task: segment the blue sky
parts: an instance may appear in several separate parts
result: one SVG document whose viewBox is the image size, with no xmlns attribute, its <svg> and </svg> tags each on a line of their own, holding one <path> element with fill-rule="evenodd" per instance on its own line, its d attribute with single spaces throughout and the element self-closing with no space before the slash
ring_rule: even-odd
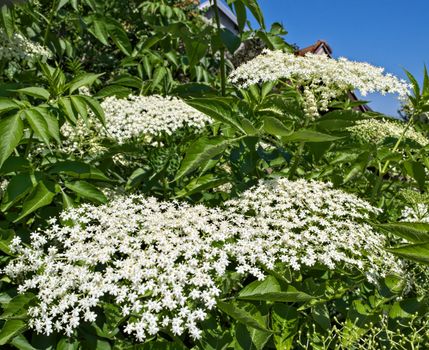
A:
<svg viewBox="0 0 429 350">
<path fill-rule="evenodd" d="M 421 80 L 424 64 L 429 65 L 429 0 L 365 0 L 355 1 L 333 0 L 258 0 L 263 11 L 268 25 L 274 22 L 281 22 L 289 33 L 286 37 L 288 42 L 295 43 L 300 47 L 306 47 L 320 39 L 328 42 L 332 48 L 334 57 L 343 56 L 353 60 L 366 61 L 374 65 L 385 67 L 386 71 L 394 74 L 402 78 L 406 78 L 403 67 Z M 397 115 L 398 103 L 396 98 L 392 96 L 381 96 L 373 95 L 365 98 L 372 100 L 370 106 L 375 110 L 391 115 Z"/>
</svg>

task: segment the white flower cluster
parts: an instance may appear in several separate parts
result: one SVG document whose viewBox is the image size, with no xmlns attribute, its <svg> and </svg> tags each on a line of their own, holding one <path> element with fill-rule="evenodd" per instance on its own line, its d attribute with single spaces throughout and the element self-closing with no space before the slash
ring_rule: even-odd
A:
<svg viewBox="0 0 429 350">
<path fill-rule="evenodd" d="M 239 199 L 228 201 L 224 208 L 208 208 L 201 205 L 191 206 L 184 203 L 164 202 L 140 196 L 119 197 L 108 204 L 100 206 L 84 205 L 61 214 L 62 226 L 52 219 L 50 227 L 43 232 L 32 232 L 30 246 L 22 244 L 18 237 L 13 240 L 11 248 L 19 256 L 4 269 L 8 275 L 21 280 L 19 292 L 32 291 L 37 293 L 39 303 L 29 309 L 30 327 L 47 334 L 57 331 L 70 335 L 81 322 L 92 322 L 96 317 L 94 308 L 110 298 L 121 310 L 124 317 L 128 317 L 124 330 L 141 341 L 165 328 L 177 336 L 186 331 L 194 338 L 199 338 L 201 333 L 198 324 L 216 304 L 223 275 L 231 268 L 244 275 L 251 274 L 262 280 L 266 269 L 274 269 L 280 264 L 296 269 L 320 264 L 332 269 L 338 266 L 348 269 L 360 269 L 371 279 L 400 269 L 396 260 L 383 250 L 384 236 L 376 233 L 363 221 L 378 210 L 354 196 L 332 189 L 330 184 L 304 181 L 273 180 L 264 182 L 244 193 Z"/>
<path fill-rule="evenodd" d="M 411 206 L 407 206 L 402 210 L 401 215 L 402 216 L 401 221 L 406 222 L 422 222 L 429 223 L 429 206 L 425 203 L 416 203 L 415 205 Z"/>
<path fill-rule="evenodd" d="M 390 271 L 399 272 L 401 269 L 394 257 L 383 250 L 385 239 L 375 231 L 365 222 L 371 214 L 379 214 L 379 209 L 372 207 L 369 203 L 343 191 L 333 189 L 331 184 L 304 180 L 291 181 L 284 179 L 261 182 L 257 187 L 245 191 L 237 200 L 230 200 L 226 204 L 233 212 L 245 215 L 251 213 L 252 217 L 247 218 L 246 225 L 253 228 L 247 232 L 243 242 L 239 240 L 235 244 L 243 247 L 237 256 L 242 266 L 251 266 L 254 260 L 273 270 L 277 262 L 284 263 L 297 270 L 307 266 L 321 264 L 332 269 L 339 264 L 344 264 L 349 268 L 356 268 L 362 270 L 370 281 L 374 281 L 381 275 Z"/>
<path fill-rule="evenodd" d="M 145 135 L 150 136 L 158 136 L 164 133 L 171 135 L 179 129 L 187 127 L 199 130 L 205 127 L 211 120 L 210 118 L 191 107 L 181 100 L 175 97 L 162 97 L 157 95 L 149 96 L 134 96 L 130 95 L 127 99 L 118 99 L 115 97 L 107 97 L 101 104 L 106 116 L 107 131 L 110 136 L 122 143 L 127 140 Z"/>
<path fill-rule="evenodd" d="M 121 144 L 134 139 L 147 144 L 151 144 L 154 137 L 160 136 L 164 134 L 171 135 L 182 129 L 188 128 L 194 132 L 199 132 L 211 121 L 209 117 L 201 113 L 176 97 L 163 97 L 158 95 L 146 96 L 135 96 L 131 95 L 127 98 L 121 99 L 114 97 L 107 97 L 101 104 L 106 116 L 106 129 L 93 117 L 89 126 L 81 120 L 74 127 L 67 123 L 62 126 L 61 132 L 64 137 L 64 151 L 72 153 L 88 153 L 96 154 L 102 150 L 100 143 L 103 138 L 112 138 Z M 163 145 L 158 142 L 154 145 Z"/>
<path fill-rule="evenodd" d="M 22 34 L 15 32 L 11 38 L 8 37 L 3 29 L 0 29 L 0 60 L 5 60 L 11 65 L 8 69 L 11 71 L 20 71 L 20 63 L 23 61 L 30 62 L 40 58 L 40 59 L 45 60 L 51 57 L 52 53 L 45 47 L 26 38 Z"/>
<path fill-rule="evenodd" d="M 254 84 L 283 79 L 296 86 L 309 88 L 316 97 L 319 110 L 326 110 L 331 100 L 349 91 L 358 90 L 364 96 L 372 92 L 391 93 L 397 93 L 403 99 L 408 95 L 409 87 L 405 80 L 401 80 L 390 74 L 384 74 L 383 68 L 373 66 L 367 63 L 350 61 L 344 58 L 333 59 L 328 56 L 308 53 L 304 57 L 280 51 L 264 50 L 263 54 L 242 65 L 232 72 L 229 78 L 232 83 L 244 87 Z"/>
<path fill-rule="evenodd" d="M 356 125 L 346 129 L 358 138 L 371 143 L 379 143 L 390 137 L 400 138 L 403 133 L 406 126 L 404 123 L 396 120 L 382 119 L 368 119 L 357 122 Z M 427 145 L 429 142 L 428 138 L 410 126 L 404 134 L 405 138 L 413 141 L 423 146 Z"/>
</svg>

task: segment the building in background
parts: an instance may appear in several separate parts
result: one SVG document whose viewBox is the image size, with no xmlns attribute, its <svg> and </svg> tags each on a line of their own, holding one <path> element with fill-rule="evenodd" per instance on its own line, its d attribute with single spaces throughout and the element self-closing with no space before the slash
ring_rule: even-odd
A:
<svg viewBox="0 0 429 350">
<path fill-rule="evenodd" d="M 219 11 L 220 22 L 223 27 L 229 30 L 234 34 L 238 34 L 238 22 L 236 17 L 234 13 L 230 9 L 230 8 L 219 0 L 217 4 Z M 202 2 L 199 6 L 200 10 L 204 12 L 206 17 L 214 21 L 215 13 L 213 6 L 212 1 L 208 0 Z"/>
</svg>

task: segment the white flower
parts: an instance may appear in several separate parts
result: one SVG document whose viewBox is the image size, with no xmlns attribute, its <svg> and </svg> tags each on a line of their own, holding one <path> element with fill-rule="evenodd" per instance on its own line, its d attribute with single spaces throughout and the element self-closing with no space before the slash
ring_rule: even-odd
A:
<svg viewBox="0 0 429 350">
<path fill-rule="evenodd" d="M 412 206 L 407 206 L 403 209 L 401 213 L 402 217 L 401 221 L 406 222 L 422 222 L 429 223 L 429 206 L 425 203 L 416 203 Z"/>
<path fill-rule="evenodd" d="M 112 138 L 121 144 L 134 140 L 155 146 L 163 146 L 160 142 L 153 143 L 153 138 L 165 135 L 171 135 L 182 129 L 188 129 L 195 133 L 200 132 L 212 120 L 207 116 L 201 113 L 176 97 L 163 97 L 158 95 L 148 96 L 137 96 L 131 95 L 127 98 L 121 99 L 114 97 L 108 97 L 101 103 L 106 119 L 106 129 L 93 117 L 93 122 L 89 127 L 82 121 L 73 127 L 67 123 L 60 129 L 65 139 L 65 152 L 81 152 L 85 147 L 90 149 L 90 153 L 96 154 L 103 150 L 98 141 L 103 138 Z"/>
<path fill-rule="evenodd" d="M 193 339 L 202 336 L 197 323 L 205 318 L 221 294 L 220 283 L 228 268 L 245 275 L 250 274 L 260 280 L 264 279 L 266 270 L 275 270 L 278 265 L 302 269 L 318 264 L 331 269 L 337 266 L 351 270 L 361 270 L 372 281 L 390 272 L 400 272 L 400 266 L 393 256 L 383 250 L 384 236 L 377 233 L 364 221 L 379 210 L 354 196 L 335 189 L 329 184 L 303 180 L 296 181 L 280 180 L 263 181 L 245 192 L 237 199 L 228 201 L 223 208 L 208 208 L 202 205 L 191 206 L 185 203 L 165 202 L 136 195 L 117 198 L 102 206 L 84 205 L 61 213 L 59 222 L 68 222 L 60 226 L 54 219 L 45 231 L 31 234 L 32 245 L 23 245 L 18 238 L 12 244 L 18 255 L 4 270 L 11 278 L 20 277 L 19 293 L 35 290 L 39 303 L 29 309 L 30 327 L 47 334 L 54 328 L 69 336 L 81 322 L 95 320 L 94 308 L 102 303 L 107 295 L 112 299 L 124 316 L 134 315 L 123 328 L 140 342 L 165 327 L 178 336 L 187 331 Z"/>
<path fill-rule="evenodd" d="M 403 122 L 391 119 L 369 119 L 365 120 L 357 121 L 356 125 L 346 129 L 358 138 L 371 143 L 379 143 L 390 137 L 400 138 L 403 133 L 406 126 Z M 405 134 L 404 133 L 405 138 L 413 141 L 423 146 L 427 145 L 429 143 L 427 138 L 421 133 L 417 131 L 412 127 L 409 127 Z"/>
<path fill-rule="evenodd" d="M 244 64 L 233 71 L 229 78 L 232 83 L 244 87 L 256 84 L 283 79 L 298 87 L 304 87 L 305 106 L 308 110 L 311 105 L 310 115 L 316 115 L 313 98 L 317 103 L 318 110 L 326 111 L 331 100 L 349 91 L 358 90 L 365 97 L 368 93 L 379 92 L 383 94 L 396 92 L 403 101 L 409 92 L 409 85 L 404 81 L 390 74 L 384 74 L 383 68 L 373 66 L 367 63 L 350 61 L 344 58 L 336 59 L 329 58 L 328 56 L 308 53 L 304 57 L 280 51 L 264 50 L 263 54 Z"/>
</svg>

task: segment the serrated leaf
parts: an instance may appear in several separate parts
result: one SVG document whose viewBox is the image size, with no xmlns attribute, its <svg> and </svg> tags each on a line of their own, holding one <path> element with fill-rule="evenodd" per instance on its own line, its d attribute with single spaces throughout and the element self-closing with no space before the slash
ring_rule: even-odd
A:
<svg viewBox="0 0 429 350">
<path fill-rule="evenodd" d="M 422 243 L 402 246 L 388 249 L 388 251 L 394 254 L 404 258 L 422 263 L 429 264 L 429 242 L 425 242 L 427 243 Z"/>
<path fill-rule="evenodd" d="M 205 162 L 222 153 L 227 147 L 236 140 L 225 139 L 220 137 L 209 139 L 207 137 L 203 137 L 199 139 L 189 147 L 183 160 L 180 168 L 176 175 L 175 180 L 177 180 L 193 171 Z"/>
<path fill-rule="evenodd" d="M 7 320 L 0 331 L 0 345 L 4 345 L 11 339 L 25 330 L 27 326 L 26 327 L 26 322 L 21 320 Z"/>
<path fill-rule="evenodd" d="M 403 238 L 413 243 L 422 243 L 429 242 L 429 223 L 409 222 L 397 222 L 399 223 L 382 224 L 376 226 L 386 231 L 395 235 Z"/>
<path fill-rule="evenodd" d="M 99 74 L 87 73 L 73 79 L 69 84 L 68 82 L 69 91 L 70 95 L 72 93 L 79 88 L 85 86 L 89 86 L 93 84 L 99 77 L 103 75 L 104 74 Z"/>
<path fill-rule="evenodd" d="M 82 162 L 76 161 L 62 161 L 55 164 L 47 170 L 49 174 L 61 173 L 76 177 L 83 179 L 92 179 L 106 181 L 111 181 L 102 171 L 88 164 Z"/>
<path fill-rule="evenodd" d="M 20 116 L 17 114 L 0 120 L 0 168 L 11 154 L 18 145 L 23 135 L 23 130 L 24 126 Z"/>
<path fill-rule="evenodd" d="M 46 144 L 49 145 L 50 134 L 47 122 L 41 113 L 37 109 L 34 108 L 30 109 L 26 109 L 21 111 L 21 115 L 23 115 L 36 135 Z"/>
<path fill-rule="evenodd" d="M 16 90 L 18 92 L 27 95 L 45 100 L 48 100 L 50 96 L 50 95 L 49 91 L 43 88 L 39 87 L 27 87 L 29 88 L 24 88 Z"/>
<path fill-rule="evenodd" d="M 289 129 L 278 119 L 274 117 L 266 117 L 265 116 L 264 121 L 263 129 L 268 133 L 275 136 L 290 136 L 293 132 L 293 131 Z"/>
<path fill-rule="evenodd" d="M 25 201 L 23 204 L 21 212 L 17 219 L 14 220 L 15 223 L 19 221 L 41 207 L 49 205 L 52 201 L 56 194 L 56 193 L 49 190 L 41 180 L 36 187 Z"/>
<path fill-rule="evenodd" d="M 288 302 L 298 302 L 307 301 L 313 299 L 313 297 L 303 292 L 298 291 L 297 289 L 292 286 L 288 286 L 286 289 L 282 288 L 280 284 L 274 276 L 268 276 L 265 280 L 261 281 L 255 281 L 251 283 L 242 289 L 238 294 L 237 298 L 241 300 L 267 301 Z"/>
<path fill-rule="evenodd" d="M 76 181 L 74 182 L 67 182 L 66 181 L 65 186 L 80 196 L 90 200 L 94 202 L 100 203 L 104 203 L 107 202 L 107 198 L 104 195 L 98 188 L 91 184 L 85 181 Z"/>
<path fill-rule="evenodd" d="M 9 98 L 4 97 L 0 97 L 0 113 L 4 113 L 9 111 L 11 110 L 18 109 L 20 108 L 18 104 L 16 102 Z"/>
<path fill-rule="evenodd" d="M 231 303 L 227 303 L 222 301 L 217 301 L 217 307 L 222 311 L 237 321 L 242 323 L 245 325 L 262 331 L 271 333 L 272 331 L 266 328 L 265 324 L 264 324 L 259 320 L 253 317 L 250 313 L 245 310 L 238 307 Z"/>
<path fill-rule="evenodd" d="M 302 129 L 294 132 L 291 134 L 282 138 L 285 142 L 328 142 L 335 141 L 343 138 L 326 134 L 311 130 Z"/>
</svg>

